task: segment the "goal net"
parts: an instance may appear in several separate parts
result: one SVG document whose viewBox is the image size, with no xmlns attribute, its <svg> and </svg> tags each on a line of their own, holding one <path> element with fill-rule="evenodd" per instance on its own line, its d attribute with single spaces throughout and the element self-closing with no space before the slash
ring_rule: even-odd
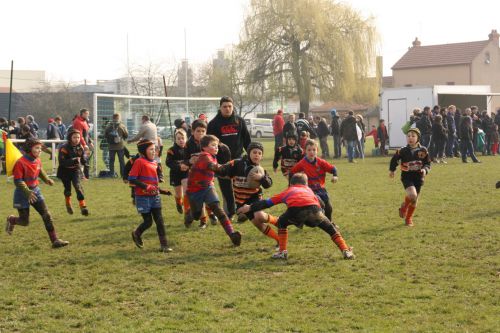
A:
<svg viewBox="0 0 500 333">
<path fill-rule="evenodd" d="M 190 124 L 202 114 L 206 115 L 209 120 L 216 115 L 219 105 L 220 97 L 169 97 L 99 94 L 94 94 L 92 137 L 94 142 L 93 163 L 93 173 L 96 177 L 100 172 L 109 170 L 108 144 L 103 132 L 107 125 L 112 119 L 113 113 L 121 114 L 121 121 L 127 128 L 130 139 L 138 133 L 143 115 L 149 116 L 152 122 L 156 124 L 159 137 L 161 137 L 166 150 L 172 143 L 172 134 L 175 129 L 174 120 L 180 118 Z M 127 146 L 131 154 L 135 154 L 137 151 L 135 143 Z M 115 159 L 114 171 L 119 175 L 119 162 Z"/>
</svg>

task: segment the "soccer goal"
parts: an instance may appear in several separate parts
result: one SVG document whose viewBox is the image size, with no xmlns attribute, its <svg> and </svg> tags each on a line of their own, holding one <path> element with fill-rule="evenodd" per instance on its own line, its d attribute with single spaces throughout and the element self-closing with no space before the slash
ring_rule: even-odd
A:
<svg viewBox="0 0 500 333">
<path fill-rule="evenodd" d="M 148 115 L 152 122 L 156 124 L 158 130 L 158 134 L 166 144 L 171 144 L 170 140 L 175 129 L 174 120 L 179 118 L 184 119 L 189 125 L 193 121 L 198 118 L 200 114 L 205 114 L 209 120 L 214 117 L 218 110 L 220 97 L 170 97 L 123 95 L 105 94 L 95 93 L 93 100 L 93 125 L 92 135 L 94 143 L 93 162 L 93 173 L 96 177 L 100 171 L 108 170 L 108 144 L 104 134 L 105 128 L 112 119 L 113 114 L 117 113 L 121 115 L 121 121 L 126 126 L 129 133 L 129 138 L 135 137 L 142 123 L 141 120 L 143 115 Z M 115 163 L 115 172 L 119 173 L 119 165 L 117 160 Z M 136 154 L 136 149 L 132 148 L 131 154 Z"/>
</svg>

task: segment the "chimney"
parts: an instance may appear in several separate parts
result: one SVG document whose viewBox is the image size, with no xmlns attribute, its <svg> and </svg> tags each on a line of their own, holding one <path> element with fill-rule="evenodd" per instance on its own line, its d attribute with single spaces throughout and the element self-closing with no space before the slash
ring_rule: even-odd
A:
<svg viewBox="0 0 500 333">
<path fill-rule="evenodd" d="M 416 47 L 421 46 L 421 42 L 419 41 L 417 37 L 416 37 L 414 41 L 412 43 L 413 47 Z"/>
<path fill-rule="evenodd" d="M 489 41 L 494 42 L 497 47 L 499 46 L 499 41 L 500 35 L 497 31 L 496 29 L 493 29 L 489 35 L 488 34 L 489 40 Z"/>
</svg>

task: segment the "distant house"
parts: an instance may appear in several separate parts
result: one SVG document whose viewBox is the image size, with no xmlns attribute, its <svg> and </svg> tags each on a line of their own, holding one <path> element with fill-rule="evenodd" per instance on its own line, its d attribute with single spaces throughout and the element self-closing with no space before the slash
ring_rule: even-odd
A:
<svg viewBox="0 0 500 333">
<path fill-rule="evenodd" d="M 491 85 L 491 91 L 496 93 L 500 92 L 500 52 L 499 41 L 500 35 L 496 30 L 492 30 L 487 39 L 488 40 L 438 45 L 422 46 L 417 37 L 413 42 L 413 46 L 393 65 L 392 87 L 407 87 L 441 85 Z M 500 96 L 492 97 L 492 109 L 497 110 L 500 106 Z M 384 78 L 386 85 L 390 82 L 389 78 Z"/>
</svg>

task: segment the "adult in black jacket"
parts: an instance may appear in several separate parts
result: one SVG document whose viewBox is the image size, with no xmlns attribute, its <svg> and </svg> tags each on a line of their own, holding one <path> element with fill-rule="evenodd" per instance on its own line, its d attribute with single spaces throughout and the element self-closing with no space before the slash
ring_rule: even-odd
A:
<svg viewBox="0 0 500 333">
<path fill-rule="evenodd" d="M 250 144 L 251 140 L 250 134 L 243 119 L 235 114 L 233 107 L 233 101 L 231 97 L 223 96 L 220 101 L 220 109 L 215 118 L 210 121 L 208 125 L 207 134 L 215 135 L 221 142 L 228 146 L 231 153 L 231 158 L 236 159 L 241 157 L 244 149 Z M 219 184 L 224 200 L 224 208 L 229 218 L 233 216 L 235 212 L 235 202 L 231 179 L 227 179 L 219 178 Z"/>
<path fill-rule="evenodd" d="M 321 151 L 322 151 L 321 158 L 329 158 L 329 149 L 327 140 L 330 132 L 327 124 L 325 119 L 320 117 L 321 116 L 316 116 L 315 119 L 317 126 L 316 132 L 317 132 L 320 143 Z"/>
<path fill-rule="evenodd" d="M 470 117 L 472 109 L 468 108 L 464 110 L 464 114 L 461 118 L 459 127 L 458 128 L 458 133 L 460 141 L 460 145 L 462 161 L 463 163 L 467 163 L 467 156 L 469 155 L 475 163 L 480 163 L 474 153 L 474 149 L 472 139 L 473 141 L 473 135 L 472 118 Z"/>
<path fill-rule="evenodd" d="M 355 117 L 353 111 L 349 111 L 347 117 L 343 120 L 340 128 L 340 132 L 342 139 L 346 142 L 347 146 L 347 150 L 348 158 L 349 162 L 354 162 L 354 158 L 356 143 L 358 140 L 356 125 L 357 127 L 357 122 Z"/>
<path fill-rule="evenodd" d="M 283 128 L 283 132 L 284 138 L 285 138 L 290 135 L 297 135 L 297 129 L 295 125 L 295 115 L 293 114 L 289 114 L 286 122 Z M 285 144 L 286 144 L 286 142 L 282 143 Z"/>
<path fill-rule="evenodd" d="M 331 126 L 331 135 L 333 136 L 334 158 L 340 158 L 341 156 L 341 150 L 342 144 L 340 132 L 341 120 L 337 113 L 336 109 L 332 109 L 330 112 L 332 117 Z"/>
<path fill-rule="evenodd" d="M 302 111 L 300 114 L 299 112 L 299 118 L 295 123 L 295 124 L 297 131 L 297 137 L 300 137 L 302 132 L 304 131 L 309 132 L 309 136 L 313 139 L 317 137 L 317 135 L 316 131 L 312 128 L 310 123 L 309 122 L 305 117 L 305 115 Z"/>
<path fill-rule="evenodd" d="M 426 106 L 423 110 L 422 114 L 420 118 L 416 123 L 416 126 L 419 130 L 421 134 L 421 145 L 426 147 L 429 148 L 430 144 L 431 137 L 432 131 L 432 122 L 430 112 L 430 107 Z"/>
</svg>

